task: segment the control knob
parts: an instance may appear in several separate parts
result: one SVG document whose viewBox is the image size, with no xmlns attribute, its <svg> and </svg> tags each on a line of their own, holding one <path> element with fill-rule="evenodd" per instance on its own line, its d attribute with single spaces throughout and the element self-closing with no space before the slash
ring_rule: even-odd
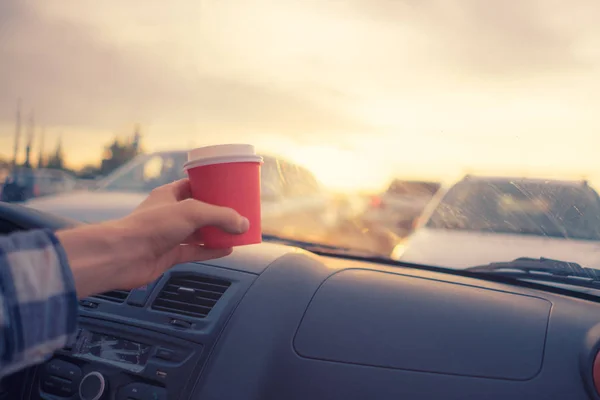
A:
<svg viewBox="0 0 600 400">
<path fill-rule="evenodd" d="M 79 395 L 82 400 L 100 400 L 105 392 L 107 385 L 106 381 L 104 377 L 101 373 L 95 371 L 87 374 L 83 377 L 80 383 L 79 388 Z"/>
</svg>

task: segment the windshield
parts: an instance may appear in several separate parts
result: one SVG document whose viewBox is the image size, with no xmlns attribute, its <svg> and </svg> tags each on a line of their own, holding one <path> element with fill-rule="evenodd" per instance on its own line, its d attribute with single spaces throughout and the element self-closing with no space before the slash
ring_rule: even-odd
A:
<svg viewBox="0 0 600 400">
<path fill-rule="evenodd" d="M 98 184 L 98 191 L 115 191 L 148 193 L 157 187 L 185 177 L 183 166 L 187 158 L 185 153 L 179 152 L 167 153 L 148 155 L 142 155 L 137 157 L 119 168 Z"/>
<path fill-rule="evenodd" d="M 20 197 L 8 195 L 18 190 L 2 181 L 6 201 L 45 195 L 44 210 L 75 219 L 87 214 L 109 219 L 126 214 L 155 187 L 186 177 L 184 166 L 189 148 L 226 143 L 251 143 L 264 160 L 261 170 L 262 227 L 265 235 L 316 244 L 413 263 L 459 268 L 526 257 L 568 260 L 592 268 L 600 247 L 600 208 L 597 192 L 600 187 L 600 95 L 600 2 L 596 0 L 553 1 L 529 0 L 518 1 L 298 0 L 47 1 L 1 0 L 0 5 L 0 144 L 0 176 L 10 177 L 14 168 L 61 171 L 78 178 L 75 192 L 64 193 L 69 186 L 36 187 Z M 83 212 L 64 205 L 75 198 Z"/>
<path fill-rule="evenodd" d="M 552 182 L 533 183 L 529 182 L 507 181 L 471 182 L 467 181 L 454 186 L 437 206 L 426 227 L 436 229 L 457 230 L 511 234 L 518 235 L 522 234 L 554 237 L 567 239 L 600 240 L 600 199 L 595 191 L 583 183 L 579 185 L 571 185 Z"/>
</svg>

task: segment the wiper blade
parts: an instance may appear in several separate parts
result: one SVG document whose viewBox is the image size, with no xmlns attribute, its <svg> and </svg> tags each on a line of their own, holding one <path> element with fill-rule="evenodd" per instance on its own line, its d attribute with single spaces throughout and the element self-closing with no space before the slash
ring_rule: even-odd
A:
<svg viewBox="0 0 600 400">
<path fill-rule="evenodd" d="M 263 241 L 272 242 L 300 248 L 319 254 L 331 254 L 333 255 L 338 254 L 358 256 L 360 255 L 369 256 L 373 256 L 377 254 L 364 250 L 360 250 L 344 247 L 311 242 L 281 237 L 276 235 L 264 234 L 262 236 Z"/>
<path fill-rule="evenodd" d="M 523 257 L 507 262 L 498 262 L 485 265 L 467 268 L 466 271 L 505 276 L 529 280 L 560 283 L 570 285 L 600 289 L 600 271 L 592 268 L 583 267 L 577 263 L 565 261 L 543 258 L 536 259 L 534 258 Z"/>
</svg>

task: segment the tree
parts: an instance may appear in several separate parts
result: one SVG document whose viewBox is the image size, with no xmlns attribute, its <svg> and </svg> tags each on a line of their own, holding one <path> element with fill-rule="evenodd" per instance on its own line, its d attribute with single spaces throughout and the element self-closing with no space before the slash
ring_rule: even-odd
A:
<svg viewBox="0 0 600 400">
<path fill-rule="evenodd" d="M 125 140 L 120 140 L 117 136 L 111 144 L 105 147 L 105 154 L 101 163 L 100 174 L 105 175 L 115 170 L 115 169 L 129 161 L 141 153 L 141 144 L 140 146 L 141 136 L 138 125 L 136 125 L 133 136 Z"/>
<path fill-rule="evenodd" d="M 45 133 L 43 126 L 40 134 L 39 147 L 38 155 L 37 168 L 44 168 L 45 166 L 44 144 Z"/>
<path fill-rule="evenodd" d="M 34 136 L 34 131 L 35 127 L 33 109 L 30 115 L 28 128 L 27 133 L 25 152 L 25 160 L 23 164 L 24 168 L 31 168 L 32 166 L 31 157 L 31 153 Z"/>
<path fill-rule="evenodd" d="M 93 179 L 97 178 L 100 174 L 100 171 L 97 165 L 87 165 L 83 167 L 78 171 L 76 171 L 76 176 L 83 179 Z"/>
<path fill-rule="evenodd" d="M 64 156 L 62 146 L 62 139 L 63 138 L 59 137 L 55 151 L 48 159 L 46 165 L 47 168 L 51 168 L 64 170 Z"/>
</svg>

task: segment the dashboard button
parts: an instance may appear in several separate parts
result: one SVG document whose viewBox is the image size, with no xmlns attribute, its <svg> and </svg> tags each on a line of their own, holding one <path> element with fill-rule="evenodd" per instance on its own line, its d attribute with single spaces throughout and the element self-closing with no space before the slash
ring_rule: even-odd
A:
<svg viewBox="0 0 600 400">
<path fill-rule="evenodd" d="M 78 366 L 59 359 L 56 359 L 51 361 L 46 364 L 46 371 L 48 375 L 50 375 L 65 378 L 72 381 L 76 381 L 80 379 L 82 374 L 81 370 Z"/>
<path fill-rule="evenodd" d="M 159 348 L 155 353 L 155 357 L 163 360 L 170 361 L 174 359 L 174 352 L 168 349 L 163 348 Z"/>
<path fill-rule="evenodd" d="M 72 381 L 79 381 L 82 375 L 82 373 L 81 369 L 77 366 L 72 364 L 68 364 L 65 368 L 66 370 L 65 374 L 62 376 Z"/>
<path fill-rule="evenodd" d="M 56 378 L 51 376 L 44 379 L 41 384 L 41 387 L 44 392 L 52 394 L 58 394 L 57 392 L 59 389 L 60 382 L 55 379 Z"/>
<path fill-rule="evenodd" d="M 138 400 L 143 400 L 148 396 L 145 396 L 146 390 L 145 390 L 147 385 L 140 383 L 131 383 L 119 390 L 116 399 L 119 400 L 131 400 L 129 399 Z"/>
<path fill-rule="evenodd" d="M 128 297 L 127 302 L 128 304 L 141 307 L 144 306 L 147 300 L 155 286 L 158 281 L 157 279 L 156 281 L 138 288 L 132 290 Z"/>
<path fill-rule="evenodd" d="M 41 383 L 41 389 L 46 393 L 52 394 L 60 396 L 67 397 L 73 395 L 75 391 L 74 383 L 66 379 L 54 376 L 46 376 Z"/>
<path fill-rule="evenodd" d="M 141 383 L 132 383 L 127 385 L 118 391 L 116 398 L 116 400 L 166 400 L 167 398 L 165 389 L 163 388 Z"/>
<path fill-rule="evenodd" d="M 160 370 L 156 370 L 156 377 L 162 380 L 164 380 L 166 379 L 168 375 L 167 372 Z"/>
<path fill-rule="evenodd" d="M 95 309 L 98 307 L 98 303 L 87 300 L 81 300 L 79 303 L 81 306 L 90 309 Z"/>
<path fill-rule="evenodd" d="M 146 392 L 148 396 L 147 397 L 148 400 L 167 400 L 167 395 L 165 389 L 153 386 L 149 386 L 147 392 Z"/>
<path fill-rule="evenodd" d="M 62 376 L 64 369 L 64 362 L 63 362 L 59 360 L 52 360 L 54 361 L 50 361 L 46 366 L 46 369 L 49 374 L 58 376 Z"/>
<path fill-rule="evenodd" d="M 192 324 L 191 322 L 184 320 L 175 318 L 171 318 L 169 322 L 172 325 L 181 328 L 187 329 L 191 328 Z"/>
</svg>

